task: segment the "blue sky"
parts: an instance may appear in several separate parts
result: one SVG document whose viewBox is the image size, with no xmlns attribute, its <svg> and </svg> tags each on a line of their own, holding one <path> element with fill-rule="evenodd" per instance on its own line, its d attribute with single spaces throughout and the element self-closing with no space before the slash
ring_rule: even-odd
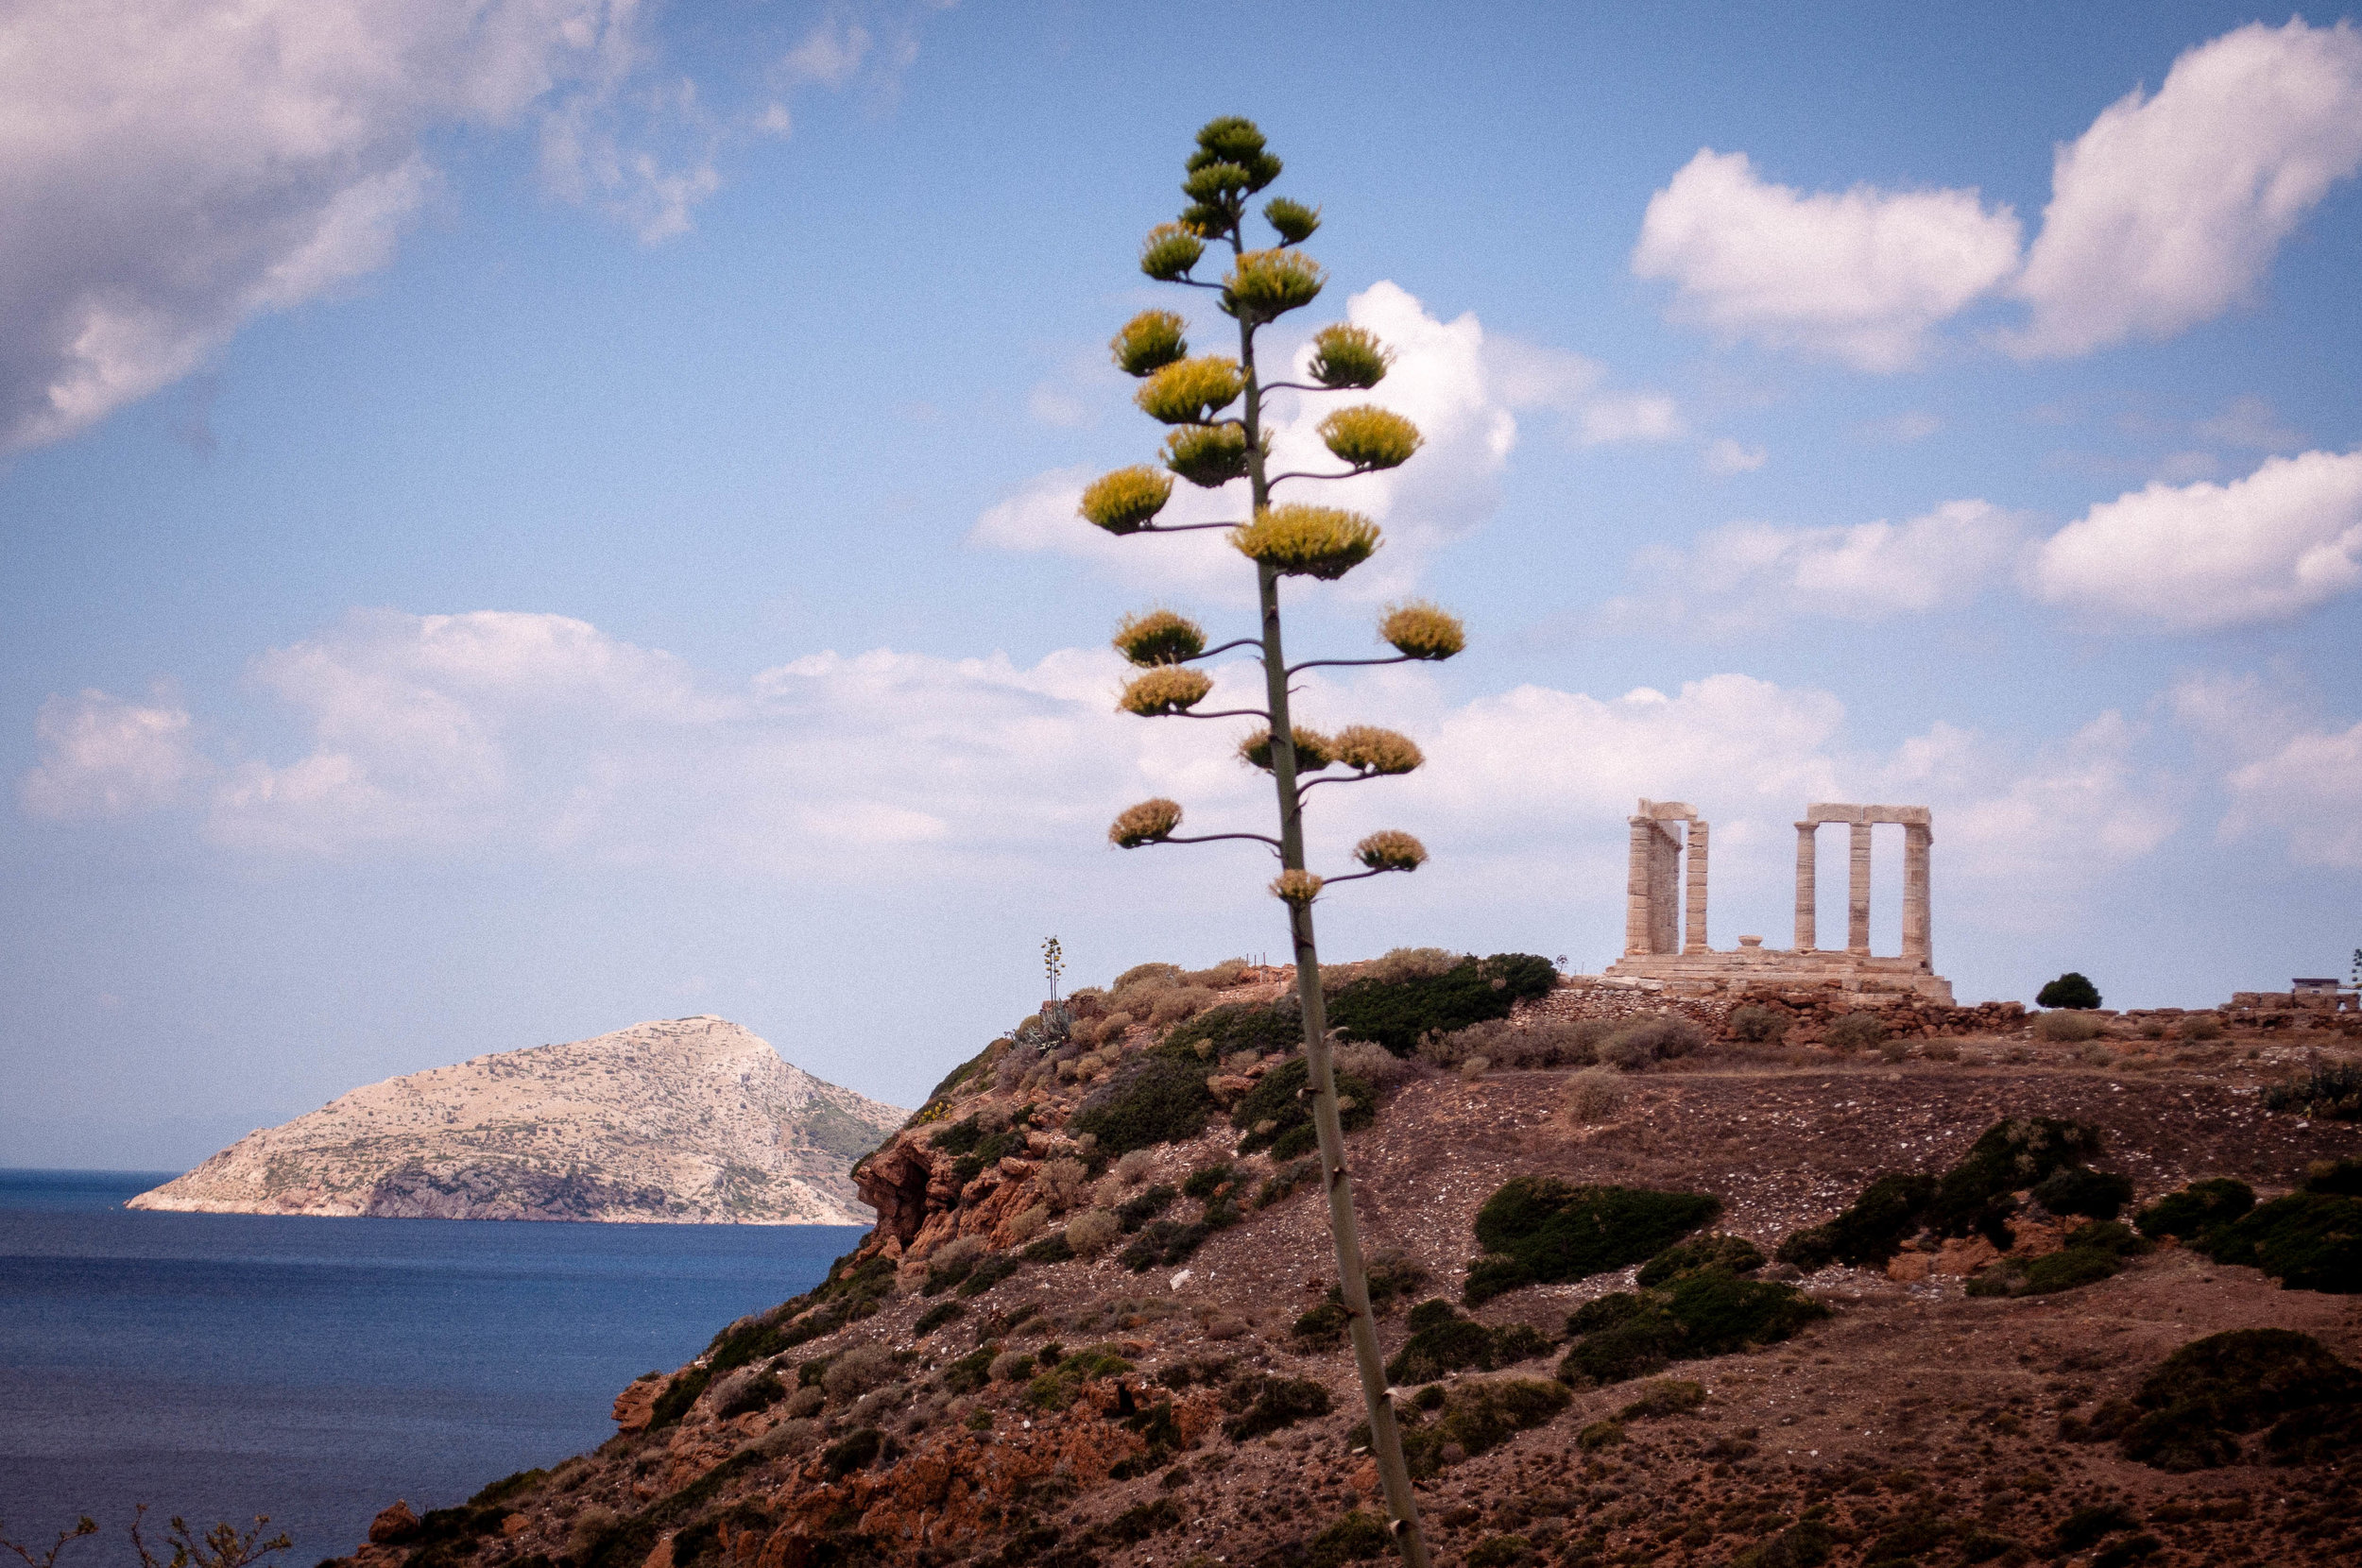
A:
<svg viewBox="0 0 2362 1568">
<path fill-rule="evenodd" d="M 0 24 L 0 763 L 12 786 L 0 844 L 0 1163 L 169 1167 L 384 1075 L 696 1011 L 742 1020 L 813 1071 L 903 1104 L 1039 999 L 1038 942 L 1058 933 L 1080 982 L 1154 957 L 1200 963 L 1281 945 L 1261 862 L 1226 849 L 1118 856 L 1102 836 L 1115 809 L 1152 793 L 1239 827 L 1269 809 L 1214 726 L 1144 724 L 1112 713 L 1114 619 L 1153 600 L 1235 619 L 1247 576 L 1212 540 L 1104 540 L 1070 515 L 1084 480 L 1155 451 L 1103 344 L 1129 314 L 1170 298 L 1133 266 L 1139 234 L 1172 213 L 1190 133 L 1213 113 L 1255 116 L 1289 166 L 1277 190 L 1323 206 L 1327 293 L 1271 341 L 1350 315 L 1401 350 L 1378 398 L 1419 419 L 1428 450 L 1356 496 L 1390 542 L 1354 579 L 1291 594 L 1293 646 L 1356 655 L 1380 601 L 1417 592 L 1463 613 L 1475 641 L 1453 664 L 1322 685 L 1309 717 L 1396 724 L 1428 749 L 1424 773 L 1326 808 L 1314 837 L 1332 856 L 1373 825 L 1419 832 L 1432 864 L 1323 900 L 1325 946 L 1344 958 L 1413 942 L 1610 962 L 1620 946 L 1623 819 L 1637 795 L 1688 800 L 1716 825 L 1715 943 L 1787 942 L 1790 824 L 1807 799 L 1925 802 L 1936 811 L 1936 960 L 1965 998 L 2021 997 L 2072 966 L 2121 1005 L 2197 1004 L 2344 966 L 2362 935 L 2362 36 L 2343 16 L 2204 6 L 1532 8 L 628 5 L 619 0 L 354 0 L 319 5 L 30 7 Z M 1880 846 L 1878 943 L 1894 946 L 1900 844 Z"/>
</svg>

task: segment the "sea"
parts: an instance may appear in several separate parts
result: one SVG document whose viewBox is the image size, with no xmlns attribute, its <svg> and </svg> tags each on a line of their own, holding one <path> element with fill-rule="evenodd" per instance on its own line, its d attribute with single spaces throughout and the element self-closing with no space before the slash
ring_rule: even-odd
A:
<svg viewBox="0 0 2362 1568">
<path fill-rule="evenodd" d="M 295 1542 L 276 1562 L 302 1566 L 351 1551 L 380 1509 L 401 1497 L 419 1512 L 462 1501 L 490 1481 L 593 1448 L 611 1435 L 613 1396 L 642 1372 L 682 1365 L 730 1321 L 808 1289 L 864 1233 L 862 1228 L 503 1222 L 167 1214 L 126 1210 L 124 1202 L 176 1173 L 0 1170 L 0 1540 L 42 1547 L 86 1514 L 101 1533 L 67 1548 L 57 1568 L 111 1568 L 129 1558 L 127 1528 L 144 1503 L 151 1545 L 176 1514 L 195 1528 L 266 1516 Z"/>
</svg>

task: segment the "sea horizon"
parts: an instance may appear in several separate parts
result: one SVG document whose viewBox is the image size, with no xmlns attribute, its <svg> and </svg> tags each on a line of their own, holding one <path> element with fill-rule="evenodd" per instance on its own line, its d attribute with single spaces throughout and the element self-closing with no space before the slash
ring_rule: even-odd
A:
<svg viewBox="0 0 2362 1568">
<path fill-rule="evenodd" d="M 154 1524 L 178 1514 L 196 1527 L 265 1515 L 295 1537 L 291 1564 L 342 1555 L 363 1541 L 370 1517 L 400 1496 L 419 1511 L 454 1504 L 502 1475 L 559 1461 L 610 1436 L 612 1397 L 640 1373 L 682 1365 L 731 1321 L 808 1289 L 865 1226 L 664 1225 L 190 1214 L 127 1210 L 122 1203 L 174 1172 L 0 1167 L 0 1535 L 30 1545 L 92 1515 L 102 1536 L 79 1551 L 85 1562 L 109 1558 L 142 1503 Z"/>
</svg>

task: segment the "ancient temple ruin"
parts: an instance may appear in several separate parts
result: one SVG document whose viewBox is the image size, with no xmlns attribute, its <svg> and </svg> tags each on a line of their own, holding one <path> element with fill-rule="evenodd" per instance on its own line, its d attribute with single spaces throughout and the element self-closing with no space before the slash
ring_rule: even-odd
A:
<svg viewBox="0 0 2362 1568">
<path fill-rule="evenodd" d="M 1813 803 L 1797 826 L 1794 946 L 1787 950 L 1764 948 L 1761 936 L 1740 936 L 1737 949 L 1716 952 L 1708 940 L 1709 825 L 1686 803 L 1643 800 L 1631 819 L 1624 956 L 1605 972 L 1610 976 L 1657 981 L 1680 993 L 1829 986 L 1865 993 L 1907 993 L 1951 1005 L 1951 984 L 1933 971 L 1930 904 L 1931 816 L 1926 807 Z M 1873 828 L 1882 824 L 1902 827 L 1904 857 L 1902 952 L 1894 957 L 1880 957 L 1871 951 Z M 1819 829 L 1832 824 L 1848 828 L 1848 908 L 1846 944 L 1841 949 L 1818 946 Z"/>
</svg>

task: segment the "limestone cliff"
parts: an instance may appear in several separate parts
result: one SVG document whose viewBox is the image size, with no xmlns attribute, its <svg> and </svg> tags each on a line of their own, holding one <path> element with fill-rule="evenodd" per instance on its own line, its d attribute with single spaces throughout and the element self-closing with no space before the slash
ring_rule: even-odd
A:
<svg viewBox="0 0 2362 1568">
<path fill-rule="evenodd" d="M 818 1080 L 782 1060 L 766 1041 L 719 1017 L 698 1016 L 639 1025 L 584 1041 L 488 1055 L 358 1088 L 292 1122 L 250 1133 L 181 1177 L 131 1200 L 131 1208 L 217 1213 L 699 1223 L 846 1224 L 871 1220 L 848 1169 L 900 1125 L 906 1113 Z"/>
</svg>

